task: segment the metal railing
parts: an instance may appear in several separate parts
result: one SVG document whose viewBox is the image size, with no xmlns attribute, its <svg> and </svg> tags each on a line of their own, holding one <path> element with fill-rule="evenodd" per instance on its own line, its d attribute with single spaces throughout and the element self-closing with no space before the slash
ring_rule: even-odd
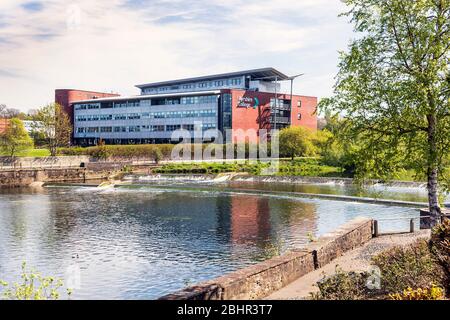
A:
<svg viewBox="0 0 450 320">
<path fill-rule="evenodd" d="M 374 219 L 373 222 L 373 236 L 375 237 L 379 237 L 377 236 L 385 234 L 404 233 L 414 233 L 415 231 L 415 220 L 419 220 L 419 224 L 420 224 L 420 220 L 433 217 L 430 215 L 419 215 L 421 216 L 407 217 L 398 217 L 386 218 Z M 379 221 L 392 221 L 394 220 L 409 220 L 409 231 L 405 231 L 382 233 L 379 232 Z M 440 218 L 441 222 L 442 221 L 446 218 L 450 218 L 450 214 L 442 214 Z"/>
</svg>

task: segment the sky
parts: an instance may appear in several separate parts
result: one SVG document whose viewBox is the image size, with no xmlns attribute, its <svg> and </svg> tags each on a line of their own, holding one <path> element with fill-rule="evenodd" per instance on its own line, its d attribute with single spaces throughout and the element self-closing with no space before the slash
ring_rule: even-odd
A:
<svg viewBox="0 0 450 320">
<path fill-rule="evenodd" d="M 322 98 L 331 95 L 338 62 L 338 51 L 346 49 L 349 42 L 355 36 L 346 18 L 337 16 L 347 8 L 338 0 L 214 0 L 202 1 L 190 0 L 80 0 L 76 1 L 56 0 L 23 1 L 19 0 L 0 0 L 0 103 L 24 111 L 37 108 L 54 100 L 54 90 L 58 88 L 68 88 L 112 92 L 117 92 L 123 95 L 137 95 L 140 91 L 133 86 L 137 84 L 266 67 L 273 67 L 288 75 L 306 73 L 294 83 L 294 93 Z M 282 86 L 287 91 L 288 83 Z"/>
</svg>

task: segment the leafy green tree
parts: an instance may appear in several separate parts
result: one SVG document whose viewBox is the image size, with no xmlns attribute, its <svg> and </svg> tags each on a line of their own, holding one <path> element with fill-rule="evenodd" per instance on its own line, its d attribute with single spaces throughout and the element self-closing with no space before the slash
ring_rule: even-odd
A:
<svg viewBox="0 0 450 320">
<path fill-rule="evenodd" d="M 39 133 L 44 137 L 47 146 L 52 156 L 55 156 L 59 147 L 66 147 L 70 146 L 70 142 L 72 131 L 72 125 L 68 115 L 58 103 L 52 103 L 40 108 L 35 116 L 36 124 L 34 130 Z"/>
<path fill-rule="evenodd" d="M 310 130 L 306 128 L 297 126 L 285 128 L 280 131 L 279 138 L 280 155 L 290 157 L 294 160 L 294 157 L 300 157 L 315 156 L 317 149 L 314 143 L 314 133 Z"/>
<path fill-rule="evenodd" d="M 432 220 L 436 223 L 441 213 L 438 198 L 438 186 L 445 178 L 443 174 L 450 148 L 450 86 L 449 63 L 450 33 L 450 0 L 343 0 L 351 9 L 344 15 L 350 18 L 360 36 L 350 43 L 348 51 L 341 54 L 334 96 L 323 104 L 327 109 L 345 116 L 349 119 L 346 127 L 347 133 L 358 137 L 361 142 L 357 154 L 359 162 L 356 174 L 361 176 L 384 177 L 403 166 L 410 166 L 427 177 L 428 199 Z"/>
<path fill-rule="evenodd" d="M 33 142 L 25 129 L 23 124 L 21 120 L 16 118 L 12 118 L 9 123 L 4 133 L 0 135 L 0 146 L 3 152 L 13 157 L 19 152 L 29 149 L 33 147 Z"/>
</svg>

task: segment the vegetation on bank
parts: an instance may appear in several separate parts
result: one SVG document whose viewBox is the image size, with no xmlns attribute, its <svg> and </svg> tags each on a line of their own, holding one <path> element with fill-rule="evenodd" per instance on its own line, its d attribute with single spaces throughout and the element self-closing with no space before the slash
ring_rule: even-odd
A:
<svg viewBox="0 0 450 320">
<path fill-rule="evenodd" d="M 62 280 L 51 276 L 44 276 L 32 269 L 28 270 L 25 262 L 22 262 L 21 282 L 16 282 L 12 284 L 2 280 L 0 280 L 0 300 L 58 300 L 61 296 L 60 291 L 64 284 Z M 71 289 L 66 289 L 67 298 L 70 298 L 72 291 Z"/>
<path fill-rule="evenodd" d="M 325 300 L 352 300 L 375 299 L 406 300 L 438 300 L 450 297 L 450 220 L 446 218 L 443 223 L 439 224 L 433 228 L 430 240 L 420 240 L 407 246 L 389 249 L 372 258 L 372 264 L 380 269 L 378 273 L 360 272 L 347 272 L 337 269 L 336 274 L 325 278 L 317 283 L 320 292 L 311 294 L 312 299 Z"/>
<path fill-rule="evenodd" d="M 449 44 L 450 32 L 450 1 L 370 0 L 343 0 L 348 9 L 343 14 L 353 25 L 357 35 L 349 44 L 348 49 L 340 54 L 333 97 L 321 100 L 319 109 L 338 116 L 344 115 L 344 125 L 340 126 L 339 135 L 356 158 L 355 174 L 359 177 L 368 178 L 388 177 L 401 168 L 412 169 L 418 174 L 426 177 L 428 189 L 428 200 L 432 224 L 436 224 L 441 213 L 438 198 L 442 188 L 448 187 L 449 176 L 445 174 L 450 164 L 450 92 L 449 88 L 450 74 L 449 62 L 450 48 Z"/>
<path fill-rule="evenodd" d="M 18 157 L 46 157 L 50 156 L 50 153 L 48 149 L 39 149 L 33 148 L 31 149 L 26 149 L 22 151 L 17 152 L 15 156 Z M 0 156 L 11 156 L 5 152 L 1 151 L 0 152 Z"/>
<path fill-rule="evenodd" d="M 271 165 L 267 162 L 246 161 L 244 162 L 210 163 L 174 163 L 166 164 L 154 170 L 155 173 L 178 174 L 197 174 L 201 173 L 208 174 L 244 172 L 254 175 L 264 175 L 266 171 Z M 306 176 L 311 177 L 315 176 L 320 177 L 341 177 L 345 176 L 344 169 L 321 164 L 320 159 L 303 158 L 305 159 L 284 160 L 280 160 L 277 175 L 286 176 Z"/>
</svg>

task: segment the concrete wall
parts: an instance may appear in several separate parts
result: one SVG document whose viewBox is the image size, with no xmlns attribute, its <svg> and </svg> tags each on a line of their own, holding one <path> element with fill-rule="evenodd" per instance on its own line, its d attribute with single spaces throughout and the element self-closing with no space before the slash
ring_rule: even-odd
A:
<svg viewBox="0 0 450 320">
<path fill-rule="evenodd" d="M 86 164 L 90 162 L 90 156 L 57 156 L 55 157 L 16 157 L 14 160 L 10 157 L 0 157 L 0 168 L 4 169 L 13 168 L 41 168 L 64 167 L 80 167 L 81 162 Z"/>
<path fill-rule="evenodd" d="M 28 186 L 34 182 L 62 182 L 66 181 L 75 182 L 83 182 L 87 180 L 91 180 L 104 179 L 119 173 L 121 168 L 111 168 L 97 168 L 96 170 L 92 170 L 85 168 L 75 168 L 31 169 L 0 170 L 0 188 L 5 188 L 24 187 Z"/>
<path fill-rule="evenodd" d="M 283 255 L 215 279 L 192 286 L 171 294 L 161 297 L 160 300 L 225 300 L 248 299 L 260 299 L 285 286 L 300 277 L 330 262 L 347 251 L 360 246 L 372 238 L 372 230 L 373 220 L 366 218 L 356 218 L 333 232 L 324 236 L 300 250 L 294 250 Z"/>
</svg>

